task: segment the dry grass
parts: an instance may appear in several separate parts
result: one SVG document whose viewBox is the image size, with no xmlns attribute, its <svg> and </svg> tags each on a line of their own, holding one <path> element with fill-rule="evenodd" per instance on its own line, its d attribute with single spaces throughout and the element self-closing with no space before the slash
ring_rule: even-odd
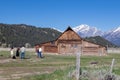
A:
<svg viewBox="0 0 120 80">
<path fill-rule="evenodd" d="M 37 80 L 38 78 L 39 77 L 35 78 L 33 76 L 36 75 L 42 75 L 43 76 L 39 79 L 42 80 L 48 80 L 44 78 L 47 76 L 48 77 L 49 75 L 49 80 L 53 80 L 55 78 L 58 80 L 64 79 L 62 80 L 67 80 L 67 78 L 60 77 L 63 76 L 68 76 L 69 72 L 67 73 L 65 71 L 61 71 L 63 70 L 71 66 L 73 66 L 75 70 L 75 64 L 76 60 L 75 56 L 57 55 L 52 55 L 48 54 L 44 55 L 46 57 L 42 59 L 37 58 L 34 52 L 26 52 L 26 59 L 20 60 L 22 59 L 16 58 L 18 59 L 11 59 L 8 51 L 3 51 L 1 52 L 0 53 L 0 80 L 14 80 L 18 79 L 23 80 L 34 80 L 32 79 Z M 91 80 L 93 76 L 101 74 L 99 72 L 100 70 L 107 71 L 108 71 L 113 57 L 114 59 L 115 57 L 115 63 L 113 71 L 114 74 L 120 75 L 120 62 L 119 64 L 120 58 L 120 54 L 110 54 L 107 56 L 82 56 L 81 59 L 81 66 L 84 73 L 84 74 L 89 75 L 87 78 L 91 76 Z M 96 61 L 99 63 L 95 65 L 92 65 L 89 63 Z M 28 76 L 31 76 L 34 78 L 28 79 L 30 78 L 24 78 Z M 52 77 L 51 74 L 54 74 Z M 57 69 L 59 71 L 56 71 Z M 55 73 L 52 72 L 54 72 L 55 70 Z M 65 73 L 66 73 L 66 74 L 62 74 Z M 92 74 L 87 74 L 90 73 Z M 88 80 L 90 79 L 85 79 Z M 58 77 L 59 79 L 57 79 Z"/>
<path fill-rule="evenodd" d="M 34 52 L 27 52 L 26 55 L 26 59 L 20 60 L 22 59 L 16 58 L 18 59 L 12 59 L 8 56 L 10 56 L 8 51 L 6 52 L 7 51 L 4 51 L 0 52 L 1 57 L 0 55 L 0 80 L 15 80 L 21 78 L 25 76 L 34 75 L 49 73 L 53 72 L 57 69 L 66 67 L 66 65 L 73 65 L 74 63 L 74 61 L 70 61 L 71 58 L 59 56 L 53 55 L 45 55 L 45 58 L 41 59 L 42 58 L 37 58 Z"/>
</svg>

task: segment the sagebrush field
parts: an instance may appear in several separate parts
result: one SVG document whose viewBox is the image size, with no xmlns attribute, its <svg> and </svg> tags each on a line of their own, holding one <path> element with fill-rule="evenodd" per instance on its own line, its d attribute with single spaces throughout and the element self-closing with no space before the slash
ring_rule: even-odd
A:
<svg viewBox="0 0 120 80">
<path fill-rule="evenodd" d="M 10 56 L 10 52 L 6 51 L 1 51 L 0 54 L 0 80 L 75 80 L 75 73 L 74 73 L 76 65 L 76 56 L 74 55 L 59 55 L 53 54 L 55 55 L 48 54 L 44 54 L 45 57 L 41 59 L 36 57 L 35 52 L 31 52 L 27 51 L 26 54 L 26 59 L 20 60 L 22 59 L 16 58 L 18 59 L 11 59 Z M 109 73 L 111 62 L 114 57 L 115 61 L 115 64 L 114 62 L 113 70 L 112 74 L 115 74 L 115 76 L 119 77 L 120 73 L 120 54 L 109 54 L 106 56 L 81 56 L 81 70 L 82 76 L 79 77 L 83 80 L 88 80 L 92 79 L 97 80 L 100 78 L 106 77 L 104 76 L 108 73 Z M 97 64 L 91 64 L 91 62 L 97 62 Z M 115 79 L 117 80 L 117 78 Z"/>
</svg>

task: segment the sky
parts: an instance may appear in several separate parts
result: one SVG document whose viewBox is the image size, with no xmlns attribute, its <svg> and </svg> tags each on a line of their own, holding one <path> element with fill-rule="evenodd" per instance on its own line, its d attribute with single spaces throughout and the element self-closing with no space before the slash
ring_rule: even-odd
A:
<svg viewBox="0 0 120 80">
<path fill-rule="evenodd" d="M 86 24 L 93 27 L 97 27 L 99 29 L 103 31 L 107 31 L 120 26 L 120 0 L 0 0 L 0 23 L 13 24 L 24 24 L 31 25 L 39 27 L 44 27 L 55 28 L 60 30 L 63 31 L 69 26 L 73 27 L 71 28 L 78 26 L 82 24 Z"/>
</svg>

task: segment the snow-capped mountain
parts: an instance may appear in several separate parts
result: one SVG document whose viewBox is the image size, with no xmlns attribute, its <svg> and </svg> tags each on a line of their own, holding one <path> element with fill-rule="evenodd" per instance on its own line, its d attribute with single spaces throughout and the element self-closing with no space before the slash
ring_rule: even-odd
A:
<svg viewBox="0 0 120 80">
<path fill-rule="evenodd" d="M 62 33 L 64 31 L 62 31 L 58 29 L 53 27 L 52 29 L 56 30 Z"/>
<path fill-rule="evenodd" d="M 103 35 L 104 38 L 117 45 L 120 46 L 120 27 L 116 28 L 107 32 Z"/>
<path fill-rule="evenodd" d="M 95 27 L 91 27 L 85 24 L 83 24 L 78 26 L 72 29 L 74 30 L 74 31 L 78 33 L 81 37 L 85 37 L 96 36 L 102 36 L 103 34 L 103 32 L 99 30 Z"/>
<path fill-rule="evenodd" d="M 85 24 L 83 25 L 84 24 L 80 25 L 76 27 L 75 27 L 72 29 L 80 35 L 80 36 L 84 38 L 85 37 L 91 37 L 96 36 L 100 36 L 115 44 L 119 46 L 120 46 L 120 27 L 116 28 L 106 32 L 102 32 L 102 31 L 97 29 L 96 27 L 91 27 Z"/>
</svg>

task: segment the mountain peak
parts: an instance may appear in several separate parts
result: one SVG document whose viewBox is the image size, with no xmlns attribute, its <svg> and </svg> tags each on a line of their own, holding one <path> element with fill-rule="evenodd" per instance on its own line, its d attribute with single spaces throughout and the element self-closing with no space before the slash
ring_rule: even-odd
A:
<svg viewBox="0 0 120 80">
<path fill-rule="evenodd" d="M 85 24 L 80 24 L 82 25 L 77 26 L 74 28 L 73 28 L 77 33 L 80 29 L 80 31 L 87 31 L 91 28 L 89 26 Z"/>
<path fill-rule="evenodd" d="M 91 26 L 84 24 L 80 24 L 82 25 L 77 26 L 74 28 L 72 29 L 80 35 L 80 36 L 84 38 L 87 37 L 101 36 L 108 40 L 109 41 L 119 46 L 120 46 L 120 41 L 119 43 L 120 39 L 120 26 L 111 30 L 107 32 L 103 32 L 99 30 L 95 27 L 91 27 Z"/>
<path fill-rule="evenodd" d="M 81 37 L 85 37 L 96 36 L 104 34 L 103 33 L 103 32 L 99 30 L 95 27 L 89 27 L 91 26 L 84 24 L 80 24 L 82 25 L 77 26 L 74 28 L 73 29 L 74 31 L 78 33 Z"/>
<path fill-rule="evenodd" d="M 116 32 L 120 31 L 120 27 L 116 28 L 113 32 Z"/>
</svg>

